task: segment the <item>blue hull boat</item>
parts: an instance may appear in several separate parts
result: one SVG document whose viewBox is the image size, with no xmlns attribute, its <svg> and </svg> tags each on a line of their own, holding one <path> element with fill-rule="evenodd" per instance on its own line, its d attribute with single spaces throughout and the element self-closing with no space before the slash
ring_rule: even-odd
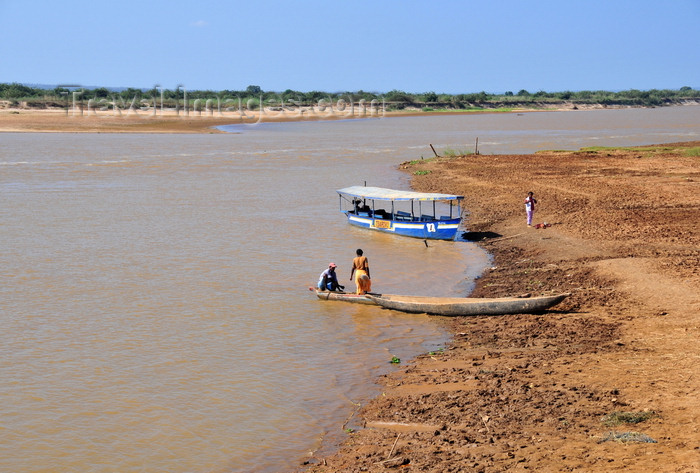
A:
<svg viewBox="0 0 700 473">
<path fill-rule="evenodd" d="M 362 186 L 354 186 L 338 190 L 341 212 L 345 213 L 350 224 L 374 230 L 406 236 L 425 239 L 454 240 L 461 222 L 461 203 L 463 196 L 435 193 L 423 193 Z"/>
</svg>

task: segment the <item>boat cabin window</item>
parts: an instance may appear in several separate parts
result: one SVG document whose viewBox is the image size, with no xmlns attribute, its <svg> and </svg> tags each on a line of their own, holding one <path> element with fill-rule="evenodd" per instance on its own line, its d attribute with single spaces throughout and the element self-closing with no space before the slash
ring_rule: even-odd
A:
<svg viewBox="0 0 700 473">
<path fill-rule="evenodd" d="M 346 200 L 346 209 L 341 209 L 348 213 L 363 217 L 401 221 L 420 221 L 447 220 L 459 217 L 458 207 L 447 202 L 443 202 L 429 201 L 425 202 L 408 200 L 404 201 L 389 201 L 354 198 L 351 200 Z"/>
</svg>

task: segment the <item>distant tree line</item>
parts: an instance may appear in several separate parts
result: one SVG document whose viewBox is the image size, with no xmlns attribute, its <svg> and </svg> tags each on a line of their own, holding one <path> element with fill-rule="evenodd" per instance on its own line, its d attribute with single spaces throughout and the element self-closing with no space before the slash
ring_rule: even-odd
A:
<svg viewBox="0 0 700 473">
<path fill-rule="evenodd" d="M 261 100 L 267 107 L 271 104 L 305 106 L 313 106 L 323 102 L 336 103 L 340 100 L 358 102 L 363 100 L 367 103 L 374 101 L 386 104 L 387 109 L 417 108 L 428 111 L 435 110 L 485 109 L 527 107 L 542 108 L 559 104 L 619 106 L 661 106 L 700 100 L 700 91 L 686 86 L 677 90 L 665 89 L 639 90 L 633 89 L 615 92 L 599 90 L 595 91 L 531 92 L 523 89 L 515 93 L 509 91 L 502 94 L 492 94 L 484 92 L 461 94 L 439 94 L 434 92 L 410 93 L 399 90 L 392 90 L 384 94 L 362 91 L 329 93 L 321 91 L 302 92 L 289 89 L 282 92 L 264 91 L 261 87 L 252 85 L 243 90 L 187 90 L 183 88 L 167 89 L 156 87 L 149 89 L 126 88 L 122 89 L 67 87 L 56 87 L 52 89 L 36 88 L 17 83 L 0 83 L 0 99 L 15 105 L 21 104 L 26 107 L 37 108 L 68 107 L 76 98 L 82 102 L 90 99 L 104 103 L 112 101 L 131 104 L 135 98 L 139 105 L 146 102 L 171 107 L 184 104 L 185 94 L 190 106 L 197 100 L 239 101 L 243 107 L 251 108 L 259 105 Z"/>
</svg>

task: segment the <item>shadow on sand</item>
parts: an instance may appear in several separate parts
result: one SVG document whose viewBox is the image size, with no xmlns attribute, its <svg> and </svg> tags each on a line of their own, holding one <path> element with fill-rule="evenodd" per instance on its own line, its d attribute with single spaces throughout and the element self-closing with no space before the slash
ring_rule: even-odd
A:
<svg viewBox="0 0 700 473">
<path fill-rule="evenodd" d="M 495 238 L 499 238 L 503 235 L 493 232 L 488 231 L 484 232 L 463 232 L 462 239 L 473 242 L 478 241 L 487 240 Z"/>
</svg>

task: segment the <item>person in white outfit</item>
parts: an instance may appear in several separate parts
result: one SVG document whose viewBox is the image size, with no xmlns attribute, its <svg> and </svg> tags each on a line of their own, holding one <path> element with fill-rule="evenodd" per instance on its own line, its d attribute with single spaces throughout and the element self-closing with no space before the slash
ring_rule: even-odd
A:
<svg viewBox="0 0 700 473">
<path fill-rule="evenodd" d="M 533 192 L 529 192 L 525 200 L 525 206 L 527 218 L 527 226 L 531 226 L 534 213 L 535 209 L 535 205 L 537 201 L 534 197 Z"/>
</svg>

